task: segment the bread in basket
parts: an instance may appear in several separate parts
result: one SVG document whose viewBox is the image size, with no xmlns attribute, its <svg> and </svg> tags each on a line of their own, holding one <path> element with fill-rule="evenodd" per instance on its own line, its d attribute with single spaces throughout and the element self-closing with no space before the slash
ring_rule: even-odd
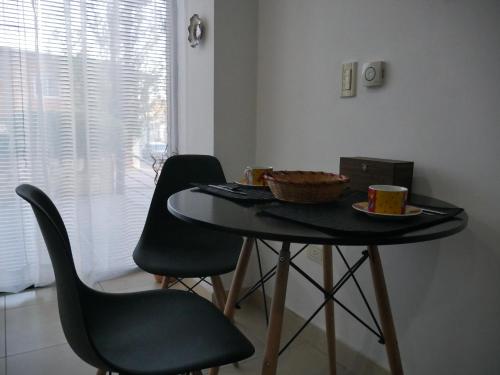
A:
<svg viewBox="0 0 500 375">
<path fill-rule="evenodd" d="M 276 171 L 267 173 L 264 177 L 274 196 L 278 199 L 284 201 L 298 203 L 321 203 L 333 201 L 339 198 L 348 185 L 350 179 L 345 176 L 331 173 L 308 171 Z"/>
</svg>

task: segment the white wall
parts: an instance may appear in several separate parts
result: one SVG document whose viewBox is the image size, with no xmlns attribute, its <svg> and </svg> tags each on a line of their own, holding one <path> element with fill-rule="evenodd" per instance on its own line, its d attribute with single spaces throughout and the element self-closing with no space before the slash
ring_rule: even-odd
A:
<svg viewBox="0 0 500 375">
<path fill-rule="evenodd" d="M 178 111 L 179 133 L 179 153 L 208 154 L 212 155 L 214 151 L 214 15 L 214 0 L 178 0 L 178 72 L 179 76 L 178 83 Z M 196 13 L 206 22 L 206 34 L 202 43 L 196 48 L 192 48 L 188 45 L 187 36 L 187 29 L 191 16 Z"/>
<path fill-rule="evenodd" d="M 470 216 L 470 226 L 459 235 L 438 241 L 413 245 L 382 247 L 381 253 L 397 328 L 404 367 L 407 374 L 500 374 L 500 250 L 499 246 L 500 134 L 500 2 L 493 0 L 470 1 L 466 0 L 350 0 L 261 0 L 259 4 L 257 141 L 257 163 L 271 164 L 278 168 L 338 170 L 339 156 L 363 155 L 416 161 L 414 191 L 445 199 L 465 207 Z M 354 60 L 360 63 L 379 59 L 388 61 L 387 82 L 384 88 L 369 90 L 358 86 L 358 97 L 344 100 L 339 97 L 341 63 Z M 337 308 L 337 332 L 340 339 L 383 365 L 387 364 L 383 346 L 378 344 L 373 336 Z M 287 306 L 305 316 L 321 298 L 292 271 Z M 351 287 L 340 296 L 351 306 L 361 309 L 361 303 Z M 320 267 L 303 257 L 299 262 L 320 279 Z M 361 269 L 361 280 L 372 298 L 368 267 Z M 352 260 L 359 249 L 346 249 Z M 336 257 L 337 276 L 344 269 Z"/>
</svg>

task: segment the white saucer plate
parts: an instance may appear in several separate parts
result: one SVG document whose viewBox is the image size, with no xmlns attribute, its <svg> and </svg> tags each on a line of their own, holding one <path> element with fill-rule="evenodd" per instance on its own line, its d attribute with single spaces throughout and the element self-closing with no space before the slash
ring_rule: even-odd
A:
<svg viewBox="0 0 500 375">
<path fill-rule="evenodd" d="M 352 207 L 356 210 L 364 213 L 372 217 L 387 219 L 402 219 L 414 217 L 423 213 L 422 209 L 414 206 L 408 205 L 406 207 L 406 212 L 403 214 L 398 214 L 376 213 L 368 211 L 368 202 L 364 201 L 365 202 L 358 202 L 353 204 Z"/>
<path fill-rule="evenodd" d="M 270 188 L 266 185 L 254 185 L 248 184 L 242 181 L 234 181 L 236 184 L 242 187 L 256 189 L 268 189 Z"/>
</svg>

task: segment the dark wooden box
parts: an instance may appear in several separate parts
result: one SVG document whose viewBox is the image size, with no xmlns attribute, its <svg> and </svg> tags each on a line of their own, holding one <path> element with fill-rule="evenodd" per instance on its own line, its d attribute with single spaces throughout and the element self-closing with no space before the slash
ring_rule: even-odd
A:
<svg viewBox="0 0 500 375">
<path fill-rule="evenodd" d="M 345 175 L 351 178 L 350 187 L 352 190 L 363 191 L 367 191 L 369 186 L 375 184 L 382 184 L 402 186 L 406 187 L 411 191 L 414 163 L 409 161 L 403 161 L 362 157 L 340 157 L 340 174 Z"/>
</svg>

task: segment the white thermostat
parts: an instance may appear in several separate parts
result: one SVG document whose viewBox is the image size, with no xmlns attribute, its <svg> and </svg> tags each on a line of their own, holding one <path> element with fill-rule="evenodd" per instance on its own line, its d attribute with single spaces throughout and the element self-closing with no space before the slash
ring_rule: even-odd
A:
<svg viewBox="0 0 500 375">
<path fill-rule="evenodd" d="M 380 86 L 384 83 L 385 69 L 385 62 L 381 61 L 366 63 L 363 66 L 361 78 L 363 86 L 368 87 Z"/>
</svg>

